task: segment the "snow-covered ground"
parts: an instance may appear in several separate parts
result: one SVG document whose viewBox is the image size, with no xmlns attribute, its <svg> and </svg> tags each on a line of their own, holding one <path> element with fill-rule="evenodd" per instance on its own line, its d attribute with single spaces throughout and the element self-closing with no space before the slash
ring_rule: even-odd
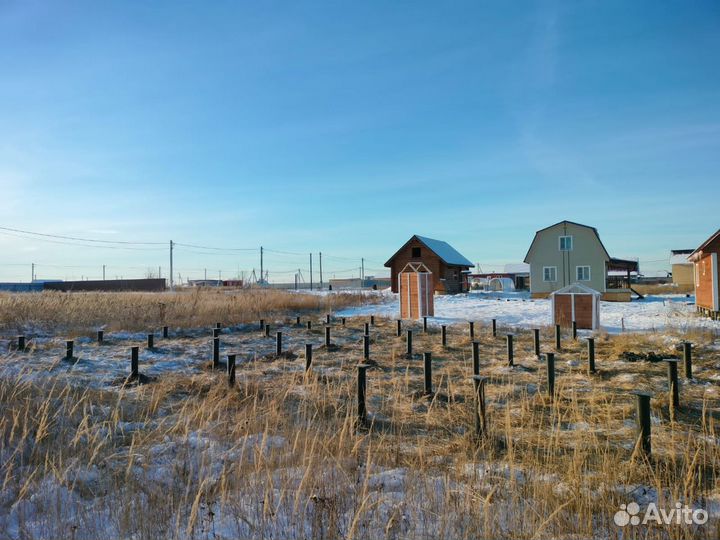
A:
<svg viewBox="0 0 720 540">
<path fill-rule="evenodd" d="M 429 319 L 430 324 L 442 324 L 466 321 L 488 322 L 494 318 L 501 326 L 524 328 L 552 325 L 550 299 L 531 299 L 528 292 L 471 292 L 466 294 L 435 296 L 435 317 Z M 602 329 L 610 333 L 618 333 L 624 329 L 630 331 L 651 331 L 673 328 L 681 331 L 693 328 L 706 328 L 720 331 L 720 323 L 695 314 L 694 298 L 683 295 L 657 295 L 630 302 L 601 302 L 600 321 Z M 350 308 L 339 312 L 338 316 L 349 316 L 373 314 L 397 318 L 399 311 L 399 295 L 385 291 L 385 301 L 380 304 Z"/>
</svg>

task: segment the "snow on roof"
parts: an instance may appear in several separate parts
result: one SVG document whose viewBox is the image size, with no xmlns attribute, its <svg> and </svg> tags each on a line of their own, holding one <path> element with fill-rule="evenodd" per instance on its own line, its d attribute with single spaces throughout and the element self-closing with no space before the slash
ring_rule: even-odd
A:
<svg viewBox="0 0 720 540">
<path fill-rule="evenodd" d="M 504 265 L 504 273 L 512 274 L 516 274 L 529 273 L 530 271 L 530 265 L 527 263 L 510 263 Z"/>
<path fill-rule="evenodd" d="M 456 265 L 472 267 L 475 265 L 463 256 L 456 250 L 446 242 L 417 235 L 414 235 L 448 265 Z"/>
</svg>

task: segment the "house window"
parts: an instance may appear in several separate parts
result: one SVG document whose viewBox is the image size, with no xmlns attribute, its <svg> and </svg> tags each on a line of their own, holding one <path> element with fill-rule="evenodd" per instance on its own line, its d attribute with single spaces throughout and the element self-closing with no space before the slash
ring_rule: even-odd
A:
<svg viewBox="0 0 720 540">
<path fill-rule="evenodd" d="M 543 267 L 543 282 L 553 282 L 557 281 L 557 267 L 551 266 L 553 267 Z"/>
<path fill-rule="evenodd" d="M 590 281 L 591 277 L 590 266 L 576 266 L 576 277 L 577 281 Z"/>
<path fill-rule="evenodd" d="M 412 252 L 411 254 L 412 258 L 420 258 L 421 256 L 421 248 L 419 247 L 414 247 L 412 248 Z"/>
<path fill-rule="evenodd" d="M 573 247 L 573 236 L 559 236 L 559 251 L 572 251 Z"/>
</svg>

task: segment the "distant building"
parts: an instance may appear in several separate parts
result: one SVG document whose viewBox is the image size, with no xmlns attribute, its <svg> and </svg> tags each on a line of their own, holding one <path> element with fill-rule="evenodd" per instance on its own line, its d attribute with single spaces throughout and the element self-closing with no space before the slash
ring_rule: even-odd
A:
<svg viewBox="0 0 720 540">
<path fill-rule="evenodd" d="M 720 250 L 720 229 L 689 255 L 689 260 L 694 264 L 695 292 L 696 306 L 698 310 L 714 319 L 720 319 L 720 285 L 718 261 Z"/>
<path fill-rule="evenodd" d="M 417 235 L 414 235 L 383 265 L 391 269 L 391 284 L 393 292 L 398 292 L 398 274 L 410 262 L 421 262 L 429 269 L 433 276 L 435 292 L 442 294 L 454 294 L 468 291 L 467 275 L 473 264 L 446 242 Z"/>
<path fill-rule="evenodd" d="M 688 256 L 693 253 L 694 249 L 681 249 L 679 250 L 671 250 L 670 262 L 671 266 L 672 280 L 673 283 L 679 286 L 694 286 L 694 266 L 692 262 L 688 260 Z"/>
<path fill-rule="evenodd" d="M 469 277 L 474 288 L 480 287 L 489 290 L 500 290 L 504 291 L 513 290 L 528 290 L 530 285 L 530 266 L 526 263 L 514 263 L 504 265 L 503 272 L 477 273 L 470 274 Z"/>
<path fill-rule="evenodd" d="M 531 296 L 537 298 L 547 297 L 550 293 L 575 283 L 588 287 L 601 293 L 604 300 L 615 301 L 630 301 L 632 292 L 631 285 L 631 275 L 638 272 L 638 261 L 610 257 L 595 228 L 566 220 L 537 231 L 523 262 L 530 264 L 530 288 Z"/>
</svg>

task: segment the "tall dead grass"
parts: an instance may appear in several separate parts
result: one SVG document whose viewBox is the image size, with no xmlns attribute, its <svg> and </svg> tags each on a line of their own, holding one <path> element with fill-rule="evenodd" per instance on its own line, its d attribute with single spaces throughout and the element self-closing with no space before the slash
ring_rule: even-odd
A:
<svg viewBox="0 0 720 540">
<path fill-rule="evenodd" d="M 716 423 L 720 404 L 708 384 L 719 362 L 711 341 L 697 345 L 695 383 L 682 385 L 683 410 L 672 418 L 668 415 L 664 365 L 618 361 L 619 351 L 632 350 L 671 354 L 680 336 L 602 336 L 597 345 L 599 375 L 586 375 L 583 343 L 566 339 L 557 357 L 557 394 L 553 401 L 545 393 L 544 366 L 533 354 L 529 332 L 515 335 L 515 368 L 507 368 L 503 341 L 478 326 L 482 373 L 487 375 L 488 433 L 478 440 L 473 433 L 470 343 L 463 327 L 450 327 L 449 347 L 441 347 L 439 333 L 415 333 L 415 351 L 434 353 L 434 396 L 423 397 L 422 359 L 404 359 L 404 341 L 394 337 L 394 322 L 380 319 L 373 329 L 371 356 L 378 364 L 367 373 L 371 428 L 355 428 L 355 366 L 363 350 L 360 343 L 335 350 L 316 349 L 313 372 L 304 374 L 301 361 L 257 361 L 238 366 L 238 386 L 228 390 L 222 374 L 175 374 L 150 385 L 118 389 L 91 389 L 34 379 L 31 373 L 0 381 L 0 483 L 0 529 L 7 537 L 79 538 L 468 538 L 717 538 L 717 521 L 702 527 L 678 525 L 620 529 L 611 521 L 620 504 L 654 501 L 670 509 L 677 500 L 700 507 L 719 497 L 720 448 Z M 633 388 L 653 390 L 653 458 L 647 461 L 636 451 Z M 334 329 L 358 338 L 363 321 L 350 319 L 348 327 Z M 550 329 L 543 330 L 544 351 L 553 340 Z M 240 335 L 237 347 L 249 336 Z"/>
<path fill-rule="evenodd" d="M 236 324 L 264 317 L 315 312 L 329 312 L 346 307 L 376 301 L 377 296 L 354 293 L 342 293 L 315 295 L 268 289 L 254 289 L 230 291 L 196 289 L 189 291 L 158 293 L 67 293 L 50 291 L 20 294 L 0 293 L 0 331 L 21 332 L 30 329 L 44 331 L 86 332 L 98 328 L 113 330 L 137 330 L 167 325 L 174 327 L 193 327 L 221 322 L 225 324 Z"/>
</svg>

